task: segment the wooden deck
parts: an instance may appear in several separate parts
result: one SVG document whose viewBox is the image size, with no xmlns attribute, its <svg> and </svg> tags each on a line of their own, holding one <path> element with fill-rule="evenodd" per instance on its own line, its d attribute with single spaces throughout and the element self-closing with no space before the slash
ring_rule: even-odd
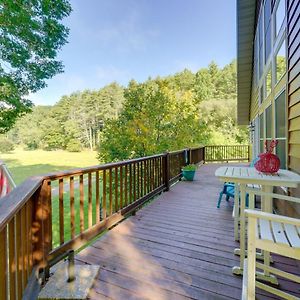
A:
<svg viewBox="0 0 300 300">
<path fill-rule="evenodd" d="M 232 208 L 223 200 L 220 210 L 216 208 L 217 198 L 223 184 L 214 177 L 214 171 L 221 164 L 210 164 L 200 167 L 194 182 L 180 182 L 148 205 L 104 235 L 93 244 L 76 255 L 76 263 L 97 264 L 101 266 L 101 271 L 90 294 L 90 299 L 152 299 L 156 300 L 177 299 L 241 299 L 242 277 L 233 276 L 231 271 L 232 267 L 238 264 L 238 257 L 234 256 L 233 251 L 238 245 L 233 239 L 233 220 L 231 216 Z M 280 262 L 274 264 L 282 269 L 300 273 L 294 261 L 280 258 Z M 288 291 L 292 291 L 300 298 L 300 286 L 280 279 L 281 288 Z M 261 292 L 257 299 L 278 299 Z"/>
</svg>

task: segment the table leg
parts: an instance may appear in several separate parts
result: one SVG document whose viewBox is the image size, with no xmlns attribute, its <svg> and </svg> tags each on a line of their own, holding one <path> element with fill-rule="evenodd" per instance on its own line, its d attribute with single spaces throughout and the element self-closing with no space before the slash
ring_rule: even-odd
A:
<svg viewBox="0 0 300 300">
<path fill-rule="evenodd" d="M 243 269 L 245 256 L 245 210 L 246 191 L 245 193 L 246 185 L 244 184 L 240 184 L 240 252 L 239 250 L 240 255 L 240 266 L 238 267 L 233 267 L 233 273 L 237 275 L 241 275 L 243 273 Z M 235 254 L 237 250 L 238 251 L 236 248 L 235 250 Z"/>
<path fill-rule="evenodd" d="M 239 212 L 239 187 L 238 183 L 235 183 L 235 189 L 234 206 L 234 235 L 235 241 L 239 241 L 239 217 L 240 219 Z"/>
<path fill-rule="evenodd" d="M 262 203 L 262 211 L 272 213 L 272 206 L 273 208 L 272 201 L 272 197 L 268 196 L 263 196 Z M 270 254 L 268 251 L 264 251 L 264 264 L 268 266 L 270 265 Z M 271 186 L 262 186 L 262 191 L 266 193 L 272 193 L 273 191 L 273 187 Z M 263 273 L 267 276 L 269 276 L 270 275 L 268 271 L 266 271 Z"/>
<path fill-rule="evenodd" d="M 269 196 L 269 194 L 273 193 L 273 186 L 262 186 L 262 191 L 267 194 L 267 195 L 262 196 L 261 203 L 262 211 L 264 212 L 273 213 L 273 200 L 271 196 Z M 278 280 L 275 276 L 270 274 L 270 272 L 265 270 L 263 273 L 259 272 L 256 273 L 256 277 L 261 280 L 273 283 L 274 284 L 278 284 Z M 271 259 L 270 252 L 264 250 L 262 252 L 264 259 L 264 265 L 269 266 L 270 266 Z"/>
</svg>

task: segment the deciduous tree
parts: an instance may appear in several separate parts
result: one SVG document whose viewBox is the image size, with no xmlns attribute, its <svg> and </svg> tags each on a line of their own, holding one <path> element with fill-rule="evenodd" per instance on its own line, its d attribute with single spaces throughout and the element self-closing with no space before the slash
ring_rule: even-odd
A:
<svg viewBox="0 0 300 300">
<path fill-rule="evenodd" d="M 46 86 L 45 80 L 50 78 L 63 70 L 62 62 L 56 60 L 57 51 L 67 42 L 68 30 L 61 22 L 63 18 L 69 15 L 71 11 L 71 6 L 67 0 L 31 0 L 27 1 L 15 0 L 2 0 L 0 3 L 0 133 L 8 130 L 14 123 L 17 117 L 26 112 L 28 112 L 32 104 L 27 98 L 29 93 L 33 93 Z"/>
</svg>

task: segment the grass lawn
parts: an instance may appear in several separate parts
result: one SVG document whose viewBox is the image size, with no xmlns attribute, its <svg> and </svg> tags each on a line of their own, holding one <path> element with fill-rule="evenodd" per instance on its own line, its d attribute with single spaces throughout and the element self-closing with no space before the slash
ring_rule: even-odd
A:
<svg viewBox="0 0 300 300">
<path fill-rule="evenodd" d="M 85 167 L 99 164 L 99 162 L 96 157 L 97 157 L 97 152 L 93 151 L 85 151 L 77 153 L 74 153 L 61 150 L 53 151 L 46 151 L 40 150 L 26 151 L 21 149 L 17 149 L 8 154 L 0 154 L 0 159 L 4 161 L 7 165 L 11 172 L 16 183 L 19 184 L 27 178 L 34 175 L 38 175 L 56 171 L 65 170 L 80 167 Z"/>
</svg>

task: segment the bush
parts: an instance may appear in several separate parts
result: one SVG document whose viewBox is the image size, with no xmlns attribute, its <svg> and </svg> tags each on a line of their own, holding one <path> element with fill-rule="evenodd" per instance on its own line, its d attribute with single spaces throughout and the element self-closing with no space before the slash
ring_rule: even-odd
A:
<svg viewBox="0 0 300 300">
<path fill-rule="evenodd" d="M 13 150 L 14 150 L 14 146 L 13 142 L 12 142 L 8 139 L 4 137 L 0 137 L 0 152 L 3 153 L 7 153 Z"/>
<path fill-rule="evenodd" d="M 73 139 L 75 140 L 70 140 L 67 145 L 66 148 L 67 151 L 72 152 L 80 152 L 82 150 L 81 143 L 77 140 Z"/>
<path fill-rule="evenodd" d="M 188 165 L 183 167 L 182 170 L 185 171 L 195 171 L 197 168 L 198 167 L 194 164 L 190 164 Z"/>
</svg>

